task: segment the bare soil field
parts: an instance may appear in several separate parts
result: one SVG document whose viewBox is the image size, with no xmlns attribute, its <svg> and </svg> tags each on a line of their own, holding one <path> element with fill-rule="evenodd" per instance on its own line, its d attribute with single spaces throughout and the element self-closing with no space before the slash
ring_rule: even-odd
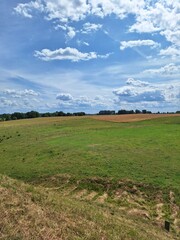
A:
<svg viewBox="0 0 180 240">
<path fill-rule="evenodd" d="M 176 116 L 180 116 L 180 114 L 126 114 L 124 115 L 102 115 L 92 116 L 93 119 L 106 121 L 119 122 L 132 122 L 145 120 L 158 118 L 167 117 Z"/>
</svg>

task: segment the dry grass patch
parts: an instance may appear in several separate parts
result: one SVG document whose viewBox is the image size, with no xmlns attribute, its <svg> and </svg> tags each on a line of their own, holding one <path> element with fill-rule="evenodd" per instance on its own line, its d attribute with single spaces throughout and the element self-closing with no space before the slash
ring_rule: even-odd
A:
<svg viewBox="0 0 180 240">
<path fill-rule="evenodd" d="M 141 219 L 141 218 L 134 220 L 134 214 L 130 213 L 125 214 L 124 211 L 117 210 L 118 208 L 97 203 L 94 201 L 89 202 L 71 198 L 71 196 L 65 197 L 62 193 L 42 187 L 36 187 L 2 176 L 0 178 L 0 192 L 1 196 L 0 205 L 0 239 L 6 240 L 21 239 L 29 240 L 31 239 L 35 240 L 44 239 L 50 240 L 57 239 L 62 240 L 81 239 L 114 240 L 127 239 L 140 240 L 138 239 L 166 240 L 175 239 L 175 235 L 167 233 L 150 222 Z M 138 215 L 142 216 L 143 212 L 138 211 Z"/>
</svg>

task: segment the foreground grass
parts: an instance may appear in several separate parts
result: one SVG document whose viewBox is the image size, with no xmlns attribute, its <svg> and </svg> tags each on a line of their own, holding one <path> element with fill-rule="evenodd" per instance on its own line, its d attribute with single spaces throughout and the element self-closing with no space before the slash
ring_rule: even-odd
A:
<svg viewBox="0 0 180 240">
<path fill-rule="evenodd" d="M 70 197 L 72 196 L 65 196 L 60 192 L 41 187 L 35 187 L 31 185 L 22 183 L 21 181 L 14 180 L 0 175 L 0 192 L 1 196 L 0 205 L 0 239 L 6 240 L 13 239 L 24 239 L 28 240 L 32 239 L 37 240 L 44 239 L 50 240 L 57 239 L 72 239 L 111 240 L 126 240 L 137 240 L 141 239 L 144 240 L 148 239 L 155 240 L 165 240 L 176 239 L 176 235 L 172 233 L 167 233 L 156 225 L 151 222 L 140 217 L 135 219 L 133 215 L 129 215 L 119 208 L 115 206 L 110 206 L 90 201 L 84 201 Z"/>
</svg>

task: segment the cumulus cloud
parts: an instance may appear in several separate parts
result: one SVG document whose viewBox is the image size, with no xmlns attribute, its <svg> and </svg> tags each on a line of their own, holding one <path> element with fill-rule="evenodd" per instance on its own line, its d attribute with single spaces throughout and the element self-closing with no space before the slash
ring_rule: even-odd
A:
<svg viewBox="0 0 180 240">
<path fill-rule="evenodd" d="M 32 17 L 34 9 L 43 12 L 45 15 L 47 20 L 59 19 L 62 22 L 68 22 L 68 20 L 77 21 L 84 18 L 89 11 L 90 10 L 90 6 L 83 0 L 75 0 L 71 1 L 65 0 L 55 0 L 57 1 L 51 0 L 42 0 L 44 1 L 38 0 L 34 0 L 36 1 L 31 1 L 27 3 L 23 4 L 18 4 L 16 8 L 15 9 L 16 12 L 24 16 L 25 17 Z"/>
<path fill-rule="evenodd" d="M 31 18 L 32 18 L 33 14 L 34 14 L 34 10 L 40 11 L 41 12 L 45 11 L 44 5 L 43 4 L 41 0 L 37 0 L 35 1 L 31 1 L 27 3 L 19 3 L 16 8 L 14 8 L 17 13 L 24 16 L 24 17 Z"/>
<path fill-rule="evenodd" d="M 89 15 L 95 15 L 100 17 L 104 17 L 109 15 L 114 14 L 120 18 L 124 18 L 127 13 L 138 13 L 139 10 L 145 6 L 144 0 L 136 0 L 132 1 L 128 0 L 124 1 L 112 0 L 103 1 L 105 0 L 88 0 L 90 1 L 82 0 L 71 0 L 73 1 L 65 0 L 42 0 L 44 1 L 39 0 L 35 0 L 24 4 L 18 4 L 14 11 L 26 17 L 32 17 L 34 10 L 38 10 L 42 12 L 46 15 L 46 19 L 51 20 L 58 19 L 62 22 L 74 21 L 78 21 L 83 19 Z"/>
<path fill-rule="evenodd" d="M 175 58 L 180 57 L 180 48 L 173 46 L 171 46 L 165 49 L 161 49 L 159 55 L 164 56 L 169 56 L 173 58 Z"/>
<path fill-rule="evenodd" d="M 169 84 L 168 83 L 164 84 L 150 84 L 143 81 L 133 79 L 129 79 L 126 81 L 126 85 L 114 90 L 113 93 L 118 97 L 118 101 L 122 102 L 133 103 L 139 103 L 148 102 L 161 103 L 165 102 L 174 103 L 178 105 L 179 99 L 179 85 L 177 82 Z"/>
<path fill-rule="evenodd" d="M 160 31 L 161 29 L 162 28 L 155 27 L 152 22 L 148 22 L 147 20 L 144 20 L 144 22 L 137 22 L 129 28 L 130 33 L 131 32 L 136 32 L 134 31 L 139 32 L 150 33 Z"/>
<path fill-rule="evenodd" d="M 48 49 L 44 49 L 40 51 L 35 51 L 35 52 L 34 56 L 39 58 L 40 59 L 45 61 L 60 60 L 69 60 L 73 62 L 83 61 L 87 61 L 92 59 L 103 58 L 108 58 L 110 54 L 100 55 L 99 55 L 95 52 L 83 53 L 74 48 L 73 48 L 68 47 L 64 49 L 62 48 L 52 51 Z"/>
<path fill-rule="evenodd" d="M 73 99 L 72 95 L 68 93 L 61 93 L 57 95 L 56 98 L 58 100 L 64 101 L 67 102 L 74 100 Z"/>
<path fill-rule="evenodd" d="M 36 12 L 42 13 L 44 18 L 49 21 L 54 20 L 57 24 L 56 28 L 65 29 L 67 38 L 70 39 L 74 38 L 77 32 L 74 28 L 68 26 L 70 23 L 86 19 L 87 17 L 96 16 L 103 18 L 112 15 L 114 15 L 120 19 L 124 18 L 131 14 L 135 15 L 135 21 L 129 28 L 129 32 L 146 33 L 153 33 L 155 32 L 165 37 L 165 39 L 172 45 L 168 48 L 160 51 L 160 55 L 167 57 L 175 57 L 179 56 L 180 48 L 180 23 L 179 25 L 180 17 L 179 11 L 180 5 L 179 1 L 165 0 L 149 1 L 141 0 L 128 0 L 124 1 L 114 0 L 88 0 L 90 1 L 82 0 L 36 0 L 23 3 L 19 3 L 15 8 L 16 13 L 28 18 L 32 18 Z M 151 40 L 140 40 L 136 42 L 132 41 L 126 42 L 121 42 L 121 50 L 130 47 L 145 46 L 156 47 L 159 45 Z M 90 23 L 88 21 L 79 32 L 86 33 L 94 32 L 101 28 L 101 24 Z"/>
<path fill-rule="evenodd" d="M 130 28 L 130 32 L 135 31 L 140 33 L 145 32 L 150 32 L 161 31 L 160 34 L 165 36 L 167 40 L 173 42 L 171 43 L 176 43 L 178 39 L 173 37 L 173 32 L 178 32 L 179 28 L 179 18 L 180 20 L 179 11 L 179 5 L 180 5 L 178 1 L 162 0 L 158 0 L 160 1 L 147 1 L 146 6 L 146 7 L 140 9 L 139 13 L 137 14 L 136 15 L 136 22 Z"/>
<path fill-rule="evenodd" d="M 128 80 L 126 82 L 127 85 L 132 86 L 140 87 L 144 87 L 149 85 L 149 83 L 144 81 L 136 80 L 132 78 L 128 78 Z"/>
<path fill-rule="evenodd" d="M 121 19 L 125 17 L 129 14 L 134 14 L 136 18 L 135 23 L 130 27 L 129 31 L 131 32 L 135 31 L 139 33 L 146 32 L 150 33 L 159 31 L 161 35 L 165 36 L 167 40 L 172 42 L 174 44 L 180 44 L 177 36 L 179 36 L 179 18 L 180 20 L 179 11 L 179 7 L 180 5 L 178 1 L 164 0 L 153 1 L 137 0 L 128 0 L 124 1 L 114 0 L 88 0 L 90 1 L 82 0 L 71 0 L 73 1 L 65 0 L 35 0 L 25 3 L 21 3 L 16 6 L 15 11 L 25 17 L 32 18 L 34 11 L 38 11 L 44 14 L 47 20 L 58 20 L 63 23 L 66 23 L 72 21 L 78 21 L 84 19 L 88 16 L 93 15 L 98 16 L 102 18 L 113 14 Z"/>
<path fill-rule="evenodd" d="M 158 47 L 160 45 L 152 40 L 134 40 L 132 41 L 124 41 L 120 42 L 121 46 L 120 44 L 120 49 L 123 50 L 127 48 L 130 48 L 144 46 L 150 46 L 152 48 Z"/>
<path fill-rule="evenodd" d="M 121 97 L 124 101 L 131 102 L 149 102 L 156 101 L 154 102 L 164 101 L 165 99 L 161 91 L 153 89 L 149 89 L 141 91 L 136 89 L 124 87 L 125 88 L 117 89 L 119 90 L 114 90 L 113 93 L 121 99 Z"/>
<path fill-rule="evenodd" d="M 167 41 L 168 41 L 174 44 L 175 45 L 180 47 L 180 29 L 165 29 L 165 30 L 160 32 L 160 34 L 166 37 Z"/>
<path fill-rule="evenodd" d="M 0 91 L 0 107 L 1 111 L 6 112 L 11 111 L 25 111 L 34 107 L 36 107 L 40 105 L 42 100 L 40 96 L 41 94 L 31 89 L 18 90 L 16 89 L 5 89 Z"/>
</svg>

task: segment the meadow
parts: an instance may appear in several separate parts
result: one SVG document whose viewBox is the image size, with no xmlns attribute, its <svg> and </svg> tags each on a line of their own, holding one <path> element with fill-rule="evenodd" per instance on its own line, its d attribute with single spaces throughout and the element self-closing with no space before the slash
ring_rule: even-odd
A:
<svg viewBox="0 0 180 240">
<path fill-rule="evenodd" d="M 88 117 L 59 117 L 39 119 L 10 121 L 0 123 L 0 172 L 1 176 L 7 176 L 35 187 L 42 187 L 46 189 L 57 189 L 66 195 L 70 188 L 72 197 L 73 193 L 80 200 L 93 200 L 101 199 L 98 204 L 113 204 L 114 207 L 120 206 L 126 208 L 130 211 L 135 208 L 139 210 L 138 214 L 145 216 L 153 221 L 156 219 L 162 225 L 166 218 L 174 224 L 173 232 L 177 235 L 177 230 L 179 226 L 180 184 L 180 116 L 169 116 L 164 117 L 133 122 L 119 122 L 105 121 Z M 89 239 L 98 239 L 96 235 L 96 238 L 86 238 Z M 111 239 L 122 239 L 114 237 Z M 137 239 L 147 239 L 142 237 Z M 127 239 L 135 239 L 137 237 Z"/>
</svg>

